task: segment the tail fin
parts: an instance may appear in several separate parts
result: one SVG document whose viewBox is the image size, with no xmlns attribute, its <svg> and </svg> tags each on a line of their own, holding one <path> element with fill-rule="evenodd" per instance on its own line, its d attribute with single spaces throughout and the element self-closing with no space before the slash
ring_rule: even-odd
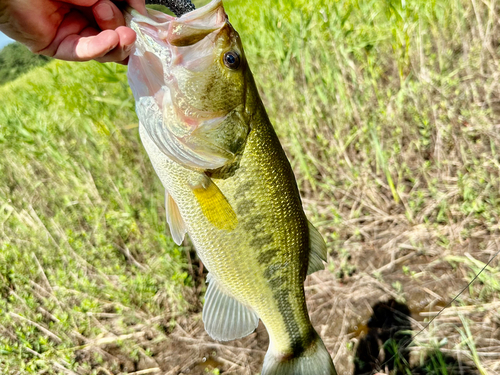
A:
<svg viewBox="0 0 500 375">
<path fill-rule="evenodd" d="M 284 357 L 274 353 L 271 346 L 265 356 L 261 375 L 337 375 L 336 371 L 331 358 L 320 337 L 316 333 L 316 338 L 311 346 L 299 355 L 292 357 Z"/>
</svg>

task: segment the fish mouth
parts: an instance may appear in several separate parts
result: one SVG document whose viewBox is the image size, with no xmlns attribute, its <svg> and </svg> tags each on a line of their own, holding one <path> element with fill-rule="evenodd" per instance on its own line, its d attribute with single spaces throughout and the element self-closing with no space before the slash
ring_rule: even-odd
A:
<svg viewBox="0 0 500 375">
<path fill-rule="evenodd" d="M 141 58 L 131 57 L 132 64 L 129 63 L 129 72 L 135 70 L 142 80 L 148 82 L 148 90 L 138 88 L 137 92 L 138 96 L 153 95 L 162 85 L 171 83 L 175 79 L 171 73 L 176 66 L 181 66 L 193 72 L 205 69 L 213 60 L 212 52 L 214 43 L 219 33 L 228 23 L 226 14 L 221 0 L 213 0 L 204 6 L 187 13 L 178 18 L 155 10 L 147 9 L 148 14 L 144 16 L 129 6 L 124 12 L 126 24 L 136 32 L 137 38 L 132 54 Z M 133 86 L 139 86 L 140 82 L 130 74 Z"/>
<path fill-rule="evenodd" d="M 148 15 L 144 16 L 132 8 L 128 7 L 124 12 L 126 24 L 138 33 L 144 32 L 148 34 L 155 33 L 157 37 L 171 46 L 178 47 L 183 47 L 195 44 L 203 39 L 208 35 L 224 27 L 228 18 L 224 10 L 221 0 L 212 0 L 211 2 L 202 7 L 186 13 L 180 17 L 171 16 L 161 12 L 148 9 Z"/>
<path fill-rule="evenodd" d="M 196 138 L 196 134 L 211 137 L 218 127 L 224 127 L 230 116 L 236 116 L 235 108 L 212 108 L 211 103 L 202 104 L 189 99 L 197 95 L 186 95 L 189 85 L 182 86 L 188 78 L 194 80 L 213 64 L 219 63 L 218 58 L 219 45 L 226 39 L 225 34 L 230 26 L 221 0 L 212 0 L 209 4 L 178 17 L 174 17 L 148 8 L 148 15 L 142 15 L 129 7 L 125 13 L 126 24 L 138 34 L 128 65 L 128 78 L 138 107 L 142 112 L 144 126 L 156 145 L 167 155 L 183 164 L 194 168 L 217 169 L 235 156 L 222 149 L 215 149 L 207 153 Z"/>
<path fill-rule="evenodd" d="M 194 73 L 203 71 L 214 63 L 214 47 L 219 35 L 230 26 L 221 0 L 213 0 L 204 6 L 177 17 L 171 16 L 159 11 L 148 9 L 148 16 L 143 15 L 129 7 L 125 13 L 126 22 L 138 35 L 132 55 L 140 56 L 142 66 L 137 68 L 143 73 L 141 79 L 148 81 L 148 90 L 137 89 L 138 96 L 152 95 L 165 85 L 171 87 L 173 96 L 180 93 L 176 83 L 177 79 L 176 75 L 177 67 Z M 132 64 L 129 64 L 129 71 L 136 68 L 134 61 L 139 59 L 131 58 Z M 198 108 L 183 108 L 188 113 L 195 113 Z M 136 80 L 132 74 L 131 79 L 133 86 L 140 86 L 134 84 Z M 203 114 L 195 117 L 210 117 Z"/>
<path fill-rule="evenodd" d="M 178 47 L 185 47 L 194 45 L 209 35 L 219 30 L 224 27 L 227 21 L 227 16 L 223 8 L 221 0 L 213 0 L 208 4 L 171 21 L 165 39 L 171 46 Z"/>
</svg>

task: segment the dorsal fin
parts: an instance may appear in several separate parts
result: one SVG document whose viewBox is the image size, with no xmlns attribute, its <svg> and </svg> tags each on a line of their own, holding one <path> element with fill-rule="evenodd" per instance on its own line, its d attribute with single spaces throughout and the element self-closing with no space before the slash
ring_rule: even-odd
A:
<svg viewBox="0 0 500 375">
<path fill-rule="evenodd" d="M 323 238 L 316 228 L 308 221 L 309 233 L 310 250 L 309 259 L 309 264 L 307 273 L 308 275 L 317 271 L 325 269 L 324 268 L 323 260 L 326 262 L 327 255 L 327 251 L 326 244 Z"/>
</svg>

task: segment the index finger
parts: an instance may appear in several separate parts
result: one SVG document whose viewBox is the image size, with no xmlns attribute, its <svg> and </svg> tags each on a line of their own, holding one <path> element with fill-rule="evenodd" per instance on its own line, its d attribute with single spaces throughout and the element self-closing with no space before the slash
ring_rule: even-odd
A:
<svg viewBox="0 0 500 375">
<path fill-rule="evenodd" d="M 99 1 L 97 0 L 58 0 L 61 2 L 71 4 L 78 6 L 86 7 L 90 7 L 97 3 Z M 145 0 L 126 0 L 127 3 L 133 8 L 140 12 L 141 14 L 146 15 L 147 13 L 145 5 Z M 123 1 L 121 0 L 117 0 L 117 2 Z"/>
<path fill-rule="evenodd" d="M 74 5 L 78 6 L 87 7 L 93 6 L 98 0 L 59 0 L 60 2 Z"/>
<path fill-rule="evenodd" d="M 147 15 L 147 13 L 145 5 L 145 0 L 126 0 L 128 4 L 139 12 L 144 15 Z"/>
</svg>

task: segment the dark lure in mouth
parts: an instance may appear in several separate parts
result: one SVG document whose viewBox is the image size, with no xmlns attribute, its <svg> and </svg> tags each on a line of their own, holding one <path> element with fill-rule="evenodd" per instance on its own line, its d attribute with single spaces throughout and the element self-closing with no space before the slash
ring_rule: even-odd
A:
<svg viewBox="0 0 500 375">
<path fill-rule="evenodd" d="M 167 7 L 178 17 L 182 16 L 182 15 L 191 11 L 195 10 L 194 4 L 189 0 L 147 0 L 145 4 L 152 4 L 163 5 Z"/>
</svg>

